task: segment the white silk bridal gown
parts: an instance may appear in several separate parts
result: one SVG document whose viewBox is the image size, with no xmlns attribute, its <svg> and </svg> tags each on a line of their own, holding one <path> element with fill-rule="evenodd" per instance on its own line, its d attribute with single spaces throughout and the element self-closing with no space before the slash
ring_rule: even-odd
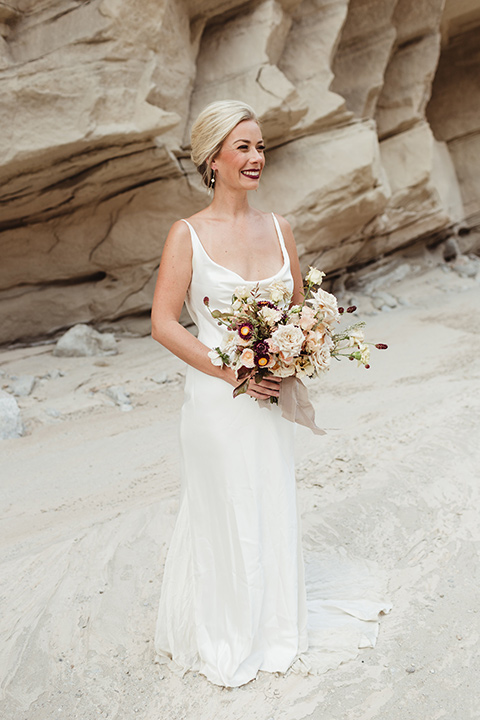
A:
<svg viewBox="0 0 480 720">
<path fill-rule="evenodd" d="M 284 672 L 295 662 L 300 670 L 318 669 L 319 662 L 304 654 L 307 649 L 307 603 L 294 470 L 294 424 L 282 418 L 279 407 L 262 408 L 247 394 L 233 399 L 231 385 L 187 366 L 185 397 L 181 415 L 182 483 L 180 507 L 165 566 L 155 639 L 158 662 L 170 662 L 172 669 L 199 671 L 215 684 L 236 687 L 254 679 L 259 670 Z M 209 348 L 219 345 L 224 329 L 213 320 L 203 301 L 208 295 L 211 309 L 227 309 L 236 286 L 258 287 L 265 291 L 272 281 L 282 281 L 293 290 L 289 259 L 279 225 L 272 213 L 284 260 L 282 267 L 273 277 L 251 282 L 212 261 L 189 222 L 192 245 L 192 278 L 186 300 L 187 308 L 198 329 L 198 338 Z M 384 607 L 378 603 L 366 608 L 363 601 L 358 608 L 334 609 L 334 624 L 338 624 L 338 613 L 349 623 L 356 615 L 369 623 Z M 325 640 L 325 618 L 322 608 L 331 604 L 316 587 L 312 617 L 317 617 L 317 641 Z M 364 629 L 352 640 L 358 649 Z M 319 573 L 315 582 L 325 585 Z"/>
</svg>

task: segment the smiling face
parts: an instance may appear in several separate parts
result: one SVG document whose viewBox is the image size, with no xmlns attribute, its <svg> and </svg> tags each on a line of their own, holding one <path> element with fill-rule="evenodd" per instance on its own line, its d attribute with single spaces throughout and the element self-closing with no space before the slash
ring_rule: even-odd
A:
<svg viewBox="0 0 480 720">
<path fill-rule="evenodd" d="M 253 120 L 244 120 L 233 129 L 225 139 L 220 150 L 210 165 L 215 171 L 216 187 L 225 186 L 234 189 L 252 190 L 258 187 L 259 181 L 265 162 L 264 151 L 265 147 L 259 125 Z"/>
</svg>

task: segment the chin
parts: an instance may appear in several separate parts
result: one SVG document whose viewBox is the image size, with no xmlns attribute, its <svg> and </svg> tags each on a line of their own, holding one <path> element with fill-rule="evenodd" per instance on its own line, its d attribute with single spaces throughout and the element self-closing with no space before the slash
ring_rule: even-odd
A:
<svg viewBox="0 0 480 720">
<path fill-rule="evenodd" d="M 255 190 L 259 187 L 260 181 L 260 179 L 254 181 L 252 180 L 247 180 L 242 183 L 242 187 L 246 188 L 248 190 Z"/>
</svg>

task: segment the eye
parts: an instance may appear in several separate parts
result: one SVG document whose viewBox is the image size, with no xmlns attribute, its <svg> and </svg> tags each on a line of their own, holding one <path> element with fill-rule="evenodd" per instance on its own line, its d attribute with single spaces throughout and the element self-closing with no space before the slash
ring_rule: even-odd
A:
<svg viewBox="0 0 480 720">
<path fill-rule="evenodd" d="M 238 147 L 238 149 L 247 150 L 248 150 L 248 145 L 244 144 L 236 147 Z"/>
<path fill-rule="evenodd" d="M 264 152 L 266 149 L 265 145 L 261 144 L 262 145 L 257 146 L 257 150 L 260 152 Z"/>
</svg>

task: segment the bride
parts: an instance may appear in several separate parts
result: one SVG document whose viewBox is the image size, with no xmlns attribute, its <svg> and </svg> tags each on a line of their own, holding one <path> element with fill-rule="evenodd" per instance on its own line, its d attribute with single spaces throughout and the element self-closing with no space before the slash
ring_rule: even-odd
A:
<svg viewBox="0 0 480 720">
<path fill-rule="evenodd" d="M 237 687 L 255 678 L 258 671 L 285 672 L 307 649 L 307 603 L 294 471 L 294 424 L 283 418 L 279 406 L 263 407 L 253 400 L 279 396 L 279 377 L 250 382 L 247 394 L 233 398 L 232 391 L 238 382 L 232 369 L 213 365 L 207 353 L 220 343 L 223 332 L 203 303 L 208 296 L 210 307 L 226 311 L 234 293 L 248 292 L 256 286 L 267 301 L 271 286 L 281 282 L 292 295 L 293 304 L 302 300 L 302 279 L 292 230 L 283 217 L 249 207 L 248 192 L 258 188 L 265 163 L 265 147 L 257 117 L 250 106 L 233 100 L 210 104 L 195 121 L 191 135 L 192 158 L 206 186 L 213 191 L 213 199 L 205 209 L 173 224 L 165 243 L 152 308 L 152 337 L 188 364 L 180 426 L 182 485 L 178 515 L 165 566 L 155 638 L 157 659 L 182 672 L 195 669 L 217 685 Z M 178 322 L 184 301 L 199 331 L 196 338 Z"/>
</svg>

